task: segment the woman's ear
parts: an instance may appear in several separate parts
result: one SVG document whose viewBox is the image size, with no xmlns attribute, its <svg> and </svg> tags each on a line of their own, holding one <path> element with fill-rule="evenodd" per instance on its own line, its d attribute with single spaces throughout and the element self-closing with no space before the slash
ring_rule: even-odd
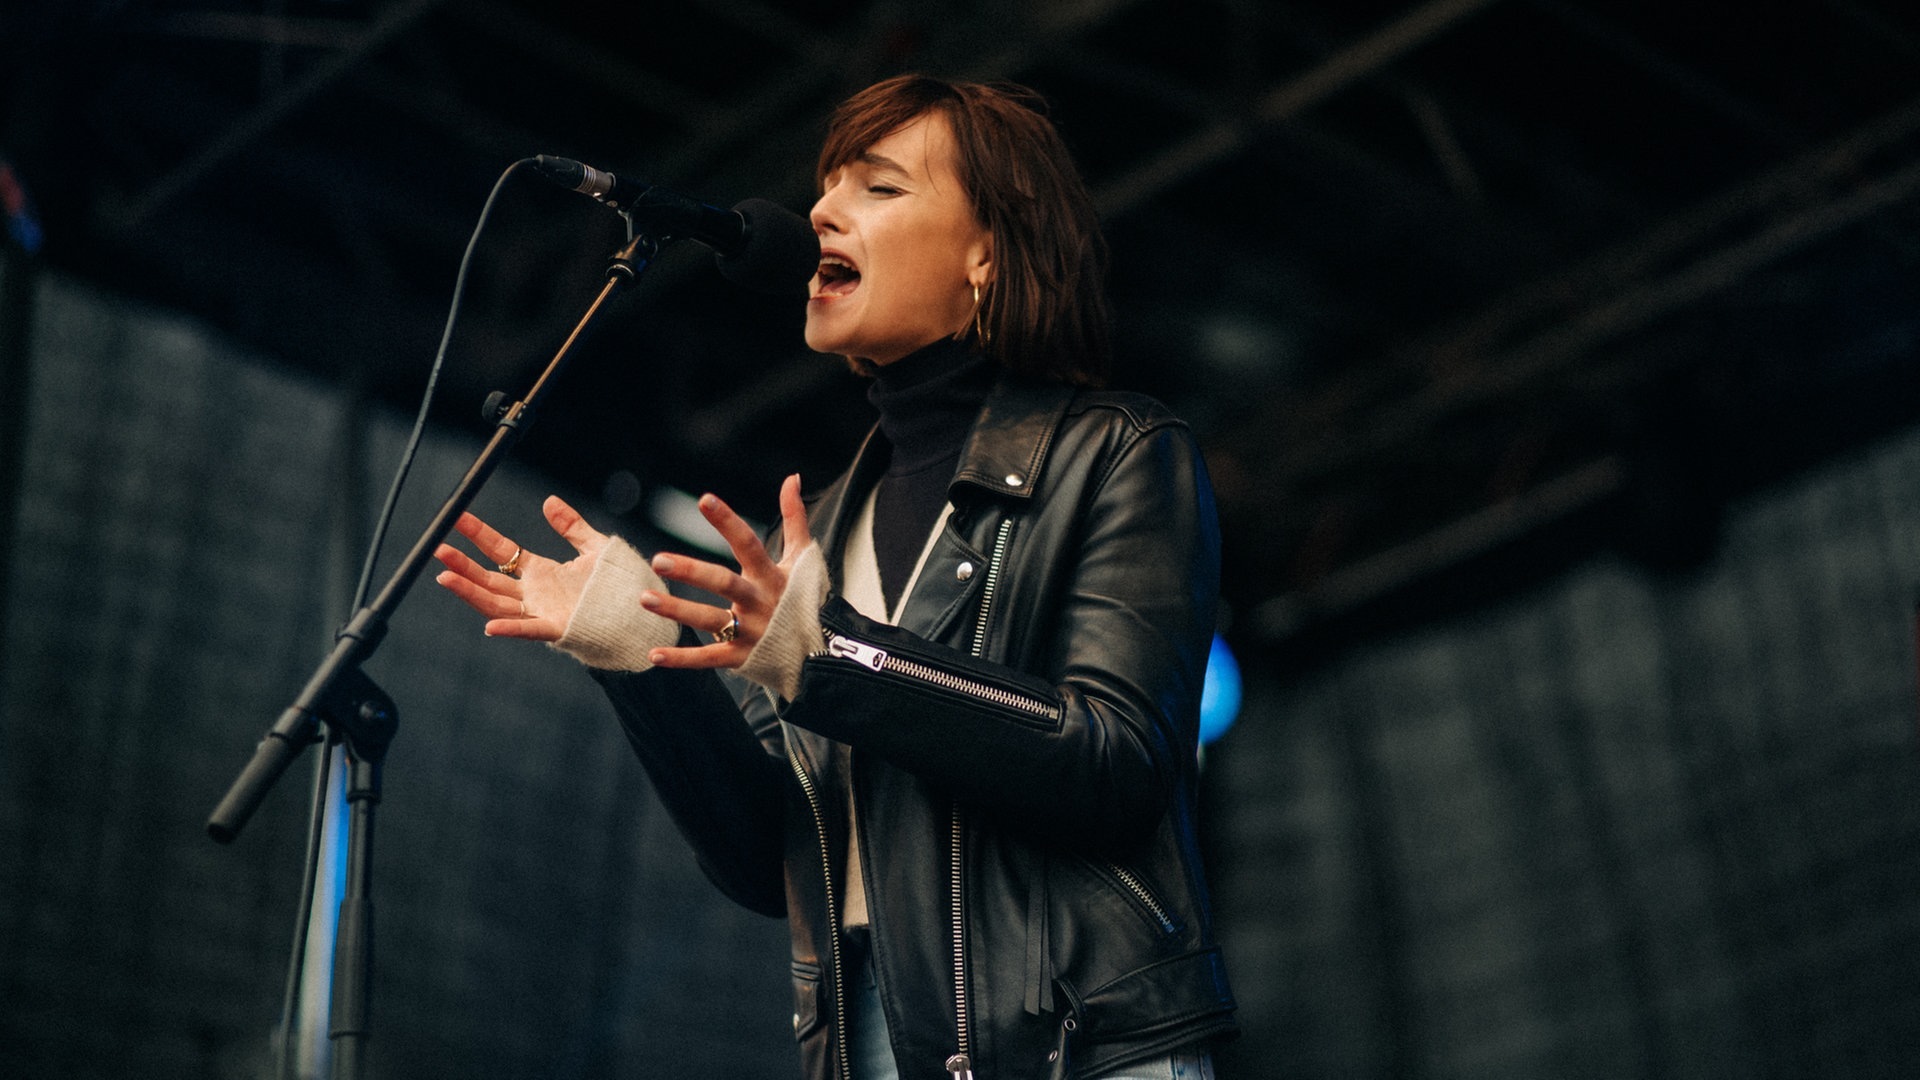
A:
<svg viewBox="0 0 1920 1080">
<path fill-rule="evenodd" d="M 994 279 L 993 245 L 991 233 L 983 230 L 981 240 L 976 243 L 968 253 L 968 281 L 971 286 L 984 292 Z"/>
</svg>

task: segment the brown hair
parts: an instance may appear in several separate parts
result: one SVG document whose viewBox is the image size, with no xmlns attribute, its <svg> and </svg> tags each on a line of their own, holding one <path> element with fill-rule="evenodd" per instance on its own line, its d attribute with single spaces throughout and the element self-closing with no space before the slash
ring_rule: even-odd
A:
<svg viewBox="0 0 1920 1080">
<path fill-rule="evenodd" d="M 909 74 L 888 79 L 851 96 L 833 114 L 819 161 L 817 181 L 851 162 L 879 140 L 934 109 L 946 117 L 954 135 L 957 172 L 980 221 L 993 237 L 994 276 L 982 291 L 979 324 L 986 331 L 978 346 L 1002 366 L 1024 374 L 1080 385 L 1098 385 L 1105 380 L 1110 358 L 1110 338 L 1104 286 L 1108 255 L 1091 198 L 1065 146 L 1046 114 L 1045 100 L 1029 89 L 1009 83 L 980 84 Z"/>
</svg>

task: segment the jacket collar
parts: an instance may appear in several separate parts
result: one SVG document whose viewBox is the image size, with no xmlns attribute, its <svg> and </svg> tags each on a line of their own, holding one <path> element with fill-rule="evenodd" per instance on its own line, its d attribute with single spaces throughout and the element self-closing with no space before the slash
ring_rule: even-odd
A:
<svg viewBox="0 0 1920 1080">
<path fill-rule="evenodd" d="M 958 468 L 949 488 L 950 497 L 957 497 L 964 486 L 977 488 L 999 497 L 1023 502 L 1032 499 L 1055 435 L 1075 391 L 1071 386 L 1040 382 L 1004 373 L 987 399 L 965 445 Z"/>
<path fill-rule="evenodd" d="M 949 498 L 958 505 L 969 489 L 1022 503 L 1035 498 L 1036 479 L 1041 475 L 1055 435 L 1075 393 L 1074 387 L 1037 381 L 1003 373 L 987 398 L 962 451 L 960 462 L 949 486 Z M 832 560 L 837 559 L 863 499 L 888 462 L 885 441 L 877 426 L 868 433 L 847 473 L 810 508 L 816 537 Z"/>
</svg>

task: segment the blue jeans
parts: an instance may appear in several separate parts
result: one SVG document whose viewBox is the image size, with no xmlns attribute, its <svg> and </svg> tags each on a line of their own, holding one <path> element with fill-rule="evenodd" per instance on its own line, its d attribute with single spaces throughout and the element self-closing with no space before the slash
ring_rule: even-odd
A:
<svg viewBox="0 0 1920 1080">
<path fill-rule="evenodd" d="M 1118 1072 L 1101 1074 L 1098 1080 L 1215 1080 L 1210 1054 L 1193 1050 L 1183 1050 L 1161 1057 L 1127 1066 Z"/>
<path fill-rule="evenodd" d="M 850 994 L 852 1036 L 850 1050 L 853 1080 L 900 1080 L 890 1045 L 884 1013 L 880 1005 L 870 957 L 863 957 Z M 1215 1080 L 1210 1055 L 1201 1051 L 1186 1050 L 1131 1065 L 1118 1072 L 1104 1074 L 1097 1080 Z"/>
<path fill-rule="evenodd" d="M 890 1045 L 884 1012 L 878 999 L 876 981 L 870 956 L 863 955 L 854 977 L 850 995 L 852 1035 L 850 1053 L 853 1080 L 900 1080 Z"/>
</svg>

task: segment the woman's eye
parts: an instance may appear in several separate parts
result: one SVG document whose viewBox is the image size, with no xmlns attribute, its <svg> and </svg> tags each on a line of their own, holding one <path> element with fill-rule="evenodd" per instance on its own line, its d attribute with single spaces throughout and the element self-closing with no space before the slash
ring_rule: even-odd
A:
<svg viewBox="0 0 1920 1080">
<path fill-rule="evenodd" d="M 872 185 L 867 189 L 871 193 L 885 195 L 899 194 L 898 189 L 889 186 L 881 185 Z"/>
</svg>

